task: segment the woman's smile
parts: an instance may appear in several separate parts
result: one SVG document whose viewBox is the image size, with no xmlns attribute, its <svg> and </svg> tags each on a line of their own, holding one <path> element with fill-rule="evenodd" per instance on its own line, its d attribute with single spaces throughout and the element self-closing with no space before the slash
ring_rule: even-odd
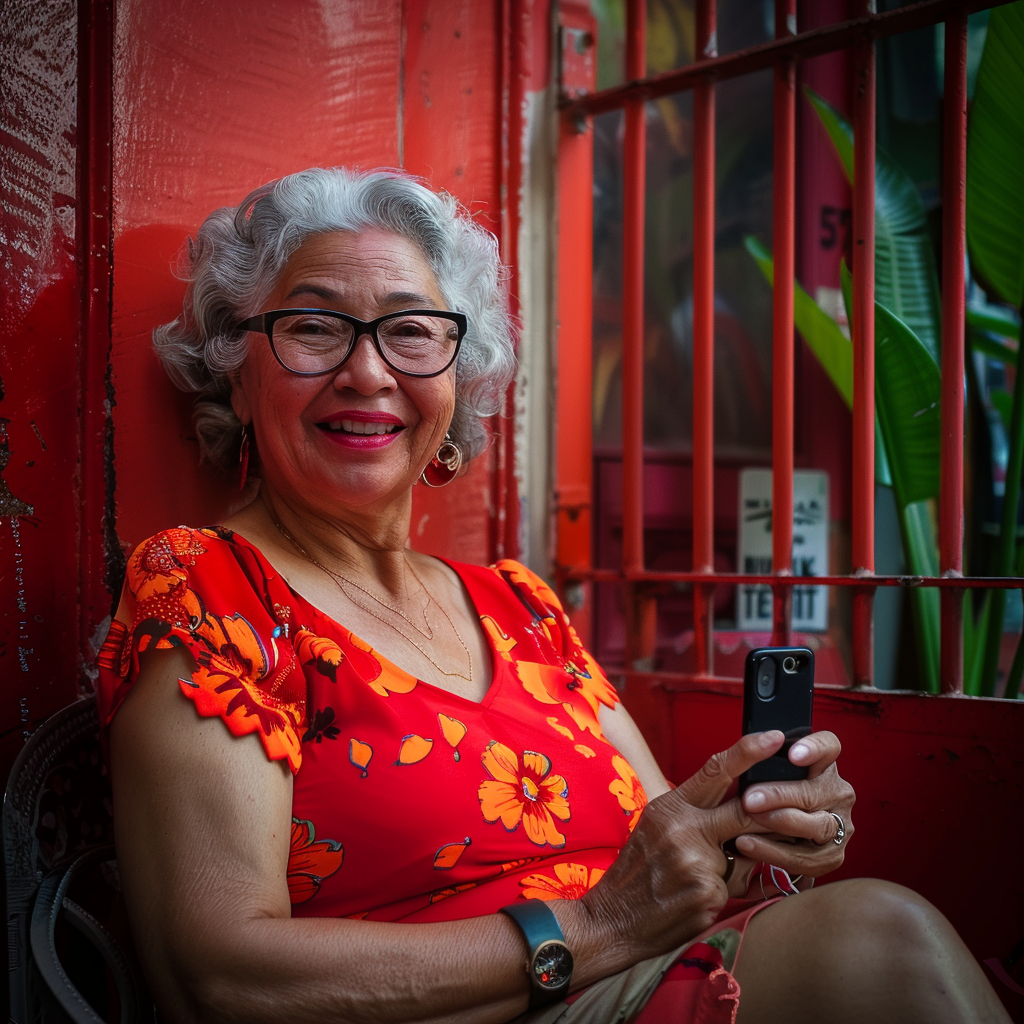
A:
<svg viewBox="0 0 1024 1024">
<path fill-rule="evenodd" d="M 389 413 L 346 410 L 325 421 L 318 423 L 317 427 L 327 435 L 332 443 L 345 447 L 357 449 L 371 449 L 384 447 L 392 443 L 406 427 L 399 418 Z"/>
</svg>

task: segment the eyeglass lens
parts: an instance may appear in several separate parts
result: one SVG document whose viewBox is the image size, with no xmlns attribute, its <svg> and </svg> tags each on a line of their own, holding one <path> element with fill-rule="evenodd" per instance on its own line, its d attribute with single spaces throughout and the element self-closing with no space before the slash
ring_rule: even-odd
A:
<svg viewBox="0 0 1024 1024">
<path fill-rule="evenodd" d="M 289 369 L 303 373 L 327 372 L 344 360 L 355 341 L 355 327 L 345 320 L 320 314 L 298 314 L 279 318 L 273 325 L 273 343 L 279 358 Z M 397 369 L 415 373 L 429 374 L 448 366 L 458 343 L 458 325 L 448 318 L 418 314 L 401 315 L 383 322 L 377 327 L 377 337 L 387 360 Z"/>
</svg>

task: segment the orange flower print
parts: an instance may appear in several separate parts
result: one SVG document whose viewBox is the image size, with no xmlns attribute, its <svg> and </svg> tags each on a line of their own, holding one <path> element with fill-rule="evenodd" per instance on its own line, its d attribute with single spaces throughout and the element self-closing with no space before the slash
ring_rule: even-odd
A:
<svg viewBox="0 0 1024 1024">
<path fill-rule="evenodd" d="M 356 767 L 360 769 L 360 774 L 362 778 L 368 777 L 368 767 L 373 755 L 373 750 L 372 746 L 353 737 L 350 739 L 349 752 L 349 758 L 351 763 Z"/>
<path fill-rule="evenodd" d="M 567 783 L 562 776 L 549 774 L 552 767 L 551 760 L 541 753 L 530 751 L 523 752 L 521 769 L 519 759 L 511 749 L 492 739 L 482 755 L 482 762 L 491 778 L 480 784 L 478 794 L 484 819 L 490 823 L 500 820 L 507 831 L 515 831 L 522 822 L 529 841 L 538 845 L 565 846 L 565 836 L 558 831 L 555 820 L 568 821 L 570 817 Z"/>
<path fill-rule="evenodd" d="M 553 716 L 546 717 L 546 723 L 557 732 L 572 741 L 575 739 L 574 735 L 571 730 L 560 723 L 557 718 Z"/>
<path fill-rule="evenodd" d="M 387 697 L 392 693 L 408 693 L 417 686 L 417 679 L 393 665 L 386 674 L 372 647 L 350 632 L 346 631 L 346 638 L 350 647 L 347 657 L 347 665 L 380 696 Z"/>
<path fill-rule="evenodd" d="M 466 883 L 434 891 L 430 894 L 429 902 L 431 905 L 435 903 L 464 891 L 474 888 L 479 883 L 473 882 Z"/>
<path fill-rule="evenodd" d="M 597 739 L 605 740 L 597 717 L 598 701 L 592 698 L 591 692 L 579 683 L 578 677 L 558 666 L 525 661 L 520 661 L 514 664 L 514 669 L 526 691 L 543 704 L 561 704 L 568 717 L 581 729 L 588 731 Z"/>
<path fill-rule="evenodd" d="M 320 674 L 335 682 L 338 668 L 344 658 L 344 654 L 335 642 L 327 638 L 319 636 L 306 628 L 300 628 L 294 639 L 295 651 L 301 664 L 308 666 L 314 666 Z"/>
<path fill-rule="evenodd" d="M 399 758 L 394 765 L 406 765 L 418 763 L 428 756 L 434 743 L 433 739 L 423 737 L 416 734 L 409 734 L 403 738 L 400 749 Z"/>
<path fill-rule="evenodd" d="M 612 765 L 621 777 L 612 781 L 609 786 L 610 793 L 615 796 L 624 812 L 631 815 L 628 827 L 631 833 L 635 827 L 647 802 L 647 795 L 637 775 L 629 763 L 622 757 L 616 754 L 612 758 Z"/>
<path fill-rule="evenodd" d="M 576 863 L 560 863 L 553 866 L 555 878 L 542 874 L 531 874 L 521 879 L 519 884 L 523 887 L 523 896 L 528 899 L 554 900 L 561 899 L 579 899 L 595 886 L 604 874 L 606 870 L 598 868 L 589 869 L 584 865 Z"/>
<path fill-rule="evenodd" d="M 344 854 L 342 844 L 332 840 L 316 840 L 313 822 L 292 817 L 291 846 L 287 872 L 287 880 L 292 905 L 306 902 L 316 895 L 323 880 L 337 872 L 342 865 Z"/>
<path fill-rule="evenodd" d="M 510 652 L 517 646 L 517 641 L 506 634 L 490 615 L 484 614 L 480 616 L 481 623 L 502 660 L 510 662 L 513 660 Z"/>
<path fill-rule="evenodd" d="M 461 757 L 458 746 L 468 730 L 463 722 L 442 713 L 438 711 L 437 718 L 444 738 L 453 748 L 453 759 L 457 762 Z"/>
<path fill-rule="evenodd" d="M 586 758 L 592 758 L 596 756 L 595 750 L 584 744 L 576 744 L 574 748 L 576 751 Z"/>
<path fill-rule="evenodd" d="M 447 844 L 439 848 L 434 855 L 433 867 L 438 870 L 448 870 L 454 867 L 467 848 L 471 845 L 471 837 L 466 837 L 460 842 Z"/>
</svg>

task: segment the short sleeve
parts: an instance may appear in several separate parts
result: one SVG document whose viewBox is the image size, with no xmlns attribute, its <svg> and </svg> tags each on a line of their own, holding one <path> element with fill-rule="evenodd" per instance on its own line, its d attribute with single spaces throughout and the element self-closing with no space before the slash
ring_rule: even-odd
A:
<svg viewBox="0 0 1024 1024">
<path fill-rule="evenodd" d="M 119 607 L 98 657 L 97 695 L 102 724 L 107 727 L 138 676 L 139 656 L 146 651 L 183 648 L 197 664 L 191 678 L 179 680 L 181 689 L 203 717 L 220 717 L 235 736 L 257 733 L 270 760 L 287 759 L 293 773 L 301 763 L 300 737 L 305 727 L 306 683 L 290 642 L 281 638 L 264 572 L 253 548 L 233 543 L 229 532 L 218 529 L 195 530 L 181 527 L 161 532 L 138 546 L 130 557 Z"/>
</svg>

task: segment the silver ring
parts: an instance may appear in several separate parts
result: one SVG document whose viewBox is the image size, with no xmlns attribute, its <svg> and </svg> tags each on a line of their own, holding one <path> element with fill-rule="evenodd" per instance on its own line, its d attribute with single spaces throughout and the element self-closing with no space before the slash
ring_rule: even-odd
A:
<svg viewBox="0 0 1024 1024">
<path fill-rule="evenodd" d="M 839 814 L 830 811 L 829 813 L 835 820 L 837 827 L 837 833 L 833 840 L 834 844 L 838 846 L 842 845 L 846 832 L 845 824 L 842 818 Z"/>
<path fill-rule="evenodd" d="M 727 852 L 723 851 L 727 861 L 727 865 L 723 877 L 723 881 L 726 885 L 730 880 L 735 868 L 735 857 Z"/>
</svg>

